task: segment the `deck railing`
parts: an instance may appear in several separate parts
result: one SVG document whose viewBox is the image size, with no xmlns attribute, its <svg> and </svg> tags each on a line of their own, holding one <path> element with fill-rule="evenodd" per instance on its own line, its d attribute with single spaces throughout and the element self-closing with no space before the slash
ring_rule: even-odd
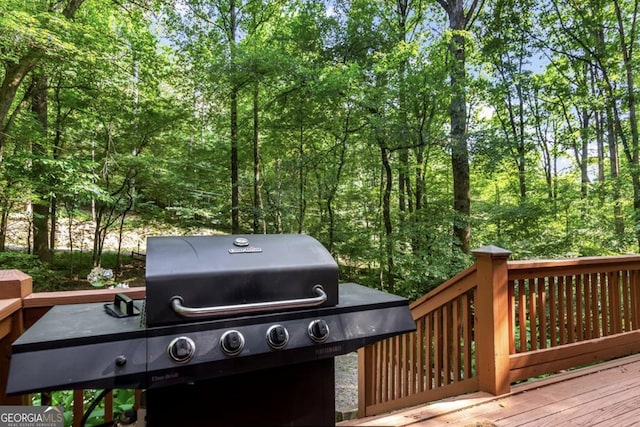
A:
<svg viewBox="0 0 640 427">
<path fill-rule="evenodd" d="M 30 405 L 30 397 L 25 395 L 21 396 L 6 396 L 5 389 L 7 383 L 11 344 L 23 331 L 34 323 L 55 305 L 112 301 L 116 292 L 124 292 L 134 299 L 143 298 L 147 289 L 143 287 L 124 289 L 109 289 L 32 293 L 32 277 L 16 270 L 0 270 L 0 405 Z M 84 401 L 84 390 L 73 390 L 73 427 L 79 426 L 87 405 Z M 113 396 L 110 392 L 105 398 L 104 422 L 113 421 Z M 139 393 L 136 393 L 136 406 L 139 405 Z M 42 401 L 47 401 L 44 395 Z"/>
<path fill-rule="evenodd" d="M 509 392 L 511 383 L 533 377 L 640 351 L 640 256 L 595 257 L 545 261 L 508 261 L 509 252 L 495 247 L 486 247 L 473 252 L 477 263 L 410 305 L 418 331 L 376 343 L 359 351 L 359 416 L 368 416 L 473 391 L 485 391 L 496 394 Z"/>
</svg>

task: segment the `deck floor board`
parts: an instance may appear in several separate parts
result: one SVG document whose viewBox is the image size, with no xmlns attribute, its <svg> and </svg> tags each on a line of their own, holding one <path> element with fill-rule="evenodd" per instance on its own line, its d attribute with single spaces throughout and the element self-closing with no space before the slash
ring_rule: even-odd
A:
<svg viewBox="0 0 640 427">
<path fill-rule="evenodd" d="M 345 425 L 418 427 L 461 426 L 497 426 L 501 427 L 524 426 L 530 427 L 559 426 L 586 426 L 613 427 L 628 425 L 638 425 L 640 421 L 640 355 L 635 355 L 587 368 L 557 375 L 547 379 L 513 386 L 510 394 L 496 397 L 478 393 L 468 395 L 468 403 L 465 407 L 465 396 L 432 403 L 389 414 L 341 423 Z"/>
</svg>

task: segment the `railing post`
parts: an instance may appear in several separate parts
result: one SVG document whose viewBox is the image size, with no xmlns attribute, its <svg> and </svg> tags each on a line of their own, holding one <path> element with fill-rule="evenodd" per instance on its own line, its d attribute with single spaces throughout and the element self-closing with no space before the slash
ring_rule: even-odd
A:
<svg viewBox="0 0 640 427">
<path fill-rule="evenodd" d="M 476 258 L 478 290 L 475 311 L 475 334 L 477 361 L 476 372 L 478 377 L 480 390 L 499 395 L 510 392 L 509 341 L 509 329 L 508 270 L 507 261 L 512 252 L 493 246 L 486 246 L 471 252 Z"/>
<path fill-rule="evenodd" d="M 0 270 L 0 300 L 14 298 L 24 298 L 32 293 L 32 278 L 28 275 L 18 270 Z"/>
<path fill-rule="evenodd" d="M 5 389 L 8 380 L 9 362 L 11 355 L 11 344 L 21 335 L 24 330 L 24 326 L 22 308 L 22 299 L 32 293 L 32 277 L 17 270 L 0 270 L 0 303 L 14 300 L 11 304 L 14 308 L 9 311 L 10 315 L 6 316 L 0 316 L 0 404 L 5 405 L 18 405 L 25 404 L 26 396 L 6 396 Z"/>
</svg>

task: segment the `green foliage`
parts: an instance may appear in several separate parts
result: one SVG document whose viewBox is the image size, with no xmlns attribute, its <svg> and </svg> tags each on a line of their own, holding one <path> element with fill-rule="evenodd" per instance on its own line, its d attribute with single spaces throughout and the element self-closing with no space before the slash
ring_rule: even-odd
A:
<svg viewBox="0 0 640 427">
<path fill-rule="evenodd" d="M 0 254 L 0 269 L 14 269 L 19 270 L 32 277 L 34 291 L 50 291 L 63 289 L 65 285 L 61 275 L 49 269 L 49 267 L 33 255 L 15 251 L 2 251 Z"/>
<path fill-rule="evenodd" d="M 470 155 L 472 248 L 492 244 L 511 250 L 514 258 L 598 255 L 637 251 L 640 217 L 632 201 L 638 198 L 638 129 L 630 119 L 639 51 L 628 48 L 636 11 L 623 3 L 504 0 L 487 3 L 465 30 L 449 30 L 449 17 L 436 2 L 332 1 L 328 2 L 243 0 L 215 2 L 83 2 L 71 20 L 61 14 L 68 1 L 50 3 L 7 0 L 0 7 L 0 45 L 0 60 L 8 71 L 18 61 L 35 61 L 12 97 L 2 126 L 3 156 L 0 160 L 0 213 L 8 220 L 30 202 L 48 203 L 68 220 L 95 219 L 99 241 L 93 254 L 56 252 L 53 263 L 73 278 L 86 278 L 94 264 L 116 269 L 117 261 L 99 253 L 108 234 L 161 222 L 176 227 L 170 232 L 189 233 L 205 228 L 227 232 L 231 230 L 232 194 L 237 188 L 241 232 L 254 231 L 254 217 L 264 218 L 267 233 L 308 233 L 318 238 L 341 263 L 341 277 L 415 298 L 470 264 L 473 258 L 458 251 L 451 229 L 469 220 L 454 210 L 450 135 L 452 90 L 450 38 L 461 34 L 466 44 L 467 69 L 463 82 L 469 119 L 465 135 Z M 33 108 L 31 86 L 36 75 L 47 79 L 47 133 Z M 231 139 L 237 140 L 238 181 L 231 181 Z M 232 129 L 231 93 L 238 105 Z M 95 218 L 87 213 L 95 206 Z"/>
<path fill-rule="evenodd" d="M 64 426 L 69 427 L 73 425 L 73 409 L 74 398 L 72 390 L 59 391 L 51 392 L 51 400 L 53 406 L 62 406 L 64 409 Z M 129 389 L 117 389 L 113 391 L 113 406 L 114 414 L 118 414 L 133 408 L 135 400 L 135 390 Z M 104 400 L 102 400 L 87 420 L 86 427 L 104 425 Z M 102 390 L 84 390 L 84 402 L 90 402 L 98 396 Z M 41 405 L 41 394 L 34 394 L 31 399 L 32 405 L 37 406 Z"/>
</svg>

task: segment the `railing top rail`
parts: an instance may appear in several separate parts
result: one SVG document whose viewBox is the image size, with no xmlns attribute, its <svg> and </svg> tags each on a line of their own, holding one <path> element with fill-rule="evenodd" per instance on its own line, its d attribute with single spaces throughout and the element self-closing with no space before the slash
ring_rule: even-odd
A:
<svg viewBox="0 0 640 427">
<path fill-rule="evenodd" d="M 20 298 L 11 298 L 0 300 L 0 321 L 8 317 L 15 312 L 19 310 L 22 306 Z"/>
<path fill-rule="evenodd" d="M 137 287 L 133 288 L 96 289 L 92 290 L 61 291 L 53 292 L 39 292 L 28 295 L 23 300 L 23 305 L 25 308 L 46 307 L 57 305 L 61 305 L 83 303 L 104 302 L 113 300 L 115 294 L 120 293 L 124 293 L 133 299 L 140 299 L 145 297 L 146 291 L 146 287 Z"/>
<path fill-rule="evenodd" d="M 469 267 L 451 278 L 439 286 L 410 304 L 410 307 L 412 310 L 446 291 L 453 287 L 457 284 L 463 281 L 475 273 L 477 268 L 475 263 Z"/>
<path fill-rule="evenodd" d="M 516 260 L 508 261 L 508 266 L 509 270 L 520 270 L 539 269 L 552 268 L 575 267 L 580 267 L 598 265 L 606 265 L 625 264 L 640 263 L 640 255 L 620 255 L 616 256 L 586 257 L 560 259 L 521 260 Z"/>
</svg>

